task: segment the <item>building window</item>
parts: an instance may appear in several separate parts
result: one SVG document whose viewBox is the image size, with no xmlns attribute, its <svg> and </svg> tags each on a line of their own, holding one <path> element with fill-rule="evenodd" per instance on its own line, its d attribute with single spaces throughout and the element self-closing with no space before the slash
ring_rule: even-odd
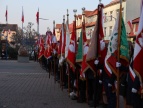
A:
<svg viewBox="0 0 143 108">
<path fill-rule="evenodd" d="M 122 16 L 124 19 L 124 8 L 122 8 Z M 116 14 L 117 16 L 120 11 L 120 9 L 118 9 L 116 10 Z"/>
<path fill-rule="evenodd" d="M 117 15 L 116 19 L 117 18 L 119 13 L 119 9 L 116 10 L 116 17 Z"/>
<path fill-rule="evenodd" d="M 111 15 L 110 20 L 111 22 L 112 20 L 113 11 L 110 11 L 110 17 Z"/>
<path fill-rule="evenodd" d="M 107 13 L 104 13 L 104 23 L 107 22 Z"/>
<path fill-rule="evenodd" d="M 111 36 L 112 32 L 112 26 L 110 26 L 109 31 L 109 36 Z"/>
<path fill-rule="evenodd" d="M 104 27 L 104 35 L 106 38 L 106 29 L 108 28 Z"/>
</svg>

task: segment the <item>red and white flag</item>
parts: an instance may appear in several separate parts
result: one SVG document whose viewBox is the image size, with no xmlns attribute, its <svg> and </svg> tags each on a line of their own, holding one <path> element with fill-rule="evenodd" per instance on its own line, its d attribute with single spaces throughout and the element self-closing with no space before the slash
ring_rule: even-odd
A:
<svg viewBox="0 0 143 108">
<path fill-rule="evenodd" d="M 39 48 L 38 59 L 40 59 L 44 54 L 44 49 L 45 51 L 44 44 L 40 43 L 42 44 L 39 44 Z"/>
<path fill-rule="evenodd" d="M 73 72 L 75 72 L 75 68 L 76 54 L 76 29 L 75 31 L 76 26 L 76 22 L 74 21 L 73 23 L 73 27 L 72 34 L 69 46 L 68 51 L 67 57 L 67 61 L 70 65 L 71 69 L 72 67 Z"/>
<path fill-rule="evenodd" d="M 22 9 L 22 17 L 21 20 L 23 24 L 24 22 L 24 17 L 23 6 Z"/>
<path fill-rule="evenodd" d="M 62 29 L 62 44 L 61 49 L 62 47 L 61 51 L 63 52 L 61 52 L 63 56 L 65 53 L 65 51 L 66 39 L 65 26 L 64 22 L 63 24 Z"/>
<path fill-rule="evenodd" d="M 66 42 L 65 49 L 65 58 L 67 58 L 68 53 L 68 49 L 70 42 L 70 37 L 69 26 L 67 22 L 66 23 L 66 40 L 65 44 Z"/>
<path fill-rule="evenodd" d="M 44 45 L 44 41 L 42 36 L 40 36 L 39 43 L 39 48 L 38 59 L 40 59 L 44 54 L 44 49 L 45 51 Z"/>
<path fill-rule="evenodd" d="M 47 37 L 46 36 L 45 47 L 46 45 L 44 53 L 45 58 L 47 58 L 47 59 L 51 57 L 52 53 L 51 55 L 52 51 L 52 47 L 51 46 L 52 42 L 51 44 L 52 37 L 52 33 L 48 32 L 50 33 L 46 33 Z"/>
<path fill-rule="evenodd" d="M 95 26 L 91 39 L 90 46 L 89 44 L 89 48 L 86 58 L 86 60 L 90 68 L 94 73 L 96 69 L 95 66 L 94 62 L 96 58 L 97 59 L 98 59 L 100 55 L 100 42 L 103 38 L 104 36 L 103 32 L 103 28 L 102 23 L 103 25 L 103 18 L 102 20 L 103 16 L 102 18 L 103 5 L 98 5 L 98 16 Z M 99 62 L 100 64 L 100 61 Z"/>
<path fill-rule="evenodd" d="M 136 75 L 133 69 L 133 63 L 132 58 L 129 66 L 129 74 L 133 82 L 135 79 Z"/>
<path fill-rule="evenodd" d="M 6 13 L 5 11 L 6 23 L 8 20 L 8 10 L 6 5 Z"/>
<path fill-rule="evenodd" d="M 85 72 L 89 67 L 89 66 L 86 61 L 87 51 L 88 53 L 89 46 L 87 42 L 86 36 L 85 23 L 84 21 L 82 24 L 82 36 L 83 46 L 83 50 L 82 57 L 83 57 L 81 65 L 80 77 L 81 79 L 85 79 Z"/>
<path fill-rule="evenodd" d="M 64 27 L 64 23 L 63 22 L 60 34 L 60 39 L 58 47 L 58 56 L 61 56 L 65 54 L 65 48 L 66 36 Z"/>
<path fill-rule="evenodd" d="M 58 56 L 62 55 L 61 54 L 61 50 L 62 42 L 62 29 L 60 32 L 60 38 L 58 46 Z"/>
<path fill-rule="evenodd" d="M 55 35 L 55 21 L 53 21 L 53 30 L 52 41 L 51 39 L 52 43 L 51 41 L 52 45 L 52 52 L 56 52 L 55 51 L 57 52 L 57 39 Z"/>
<path fill-rule="evenodd" d="M 36 19 L 38 25 L 39 23 L 39 7 L 38 10 L 36 14 Z"/>
<path fill-rule="evenodd" d="M 133 29 L 132 20 L 130 20 L 127 22 L 132 32 Z"/>
<path fill-rule="evenodd" d="M 134 50 L 133 66 L 134 71 L 139 78 L 142 85 L 143 79 L 143 67 L 142 63 L 143 59 L 143 5 L 141 8 L 141 12 L 139 24 L 138 32 L 136 38 Z M 142 4 L 143 2 L 143 0 L 142 0 Z"/>
<path fill-rule="evenodd" d="M 39 44 L 44 44 L 44 40 L 42 36 L 42 34 L 40 37 Z"/>
</svg>

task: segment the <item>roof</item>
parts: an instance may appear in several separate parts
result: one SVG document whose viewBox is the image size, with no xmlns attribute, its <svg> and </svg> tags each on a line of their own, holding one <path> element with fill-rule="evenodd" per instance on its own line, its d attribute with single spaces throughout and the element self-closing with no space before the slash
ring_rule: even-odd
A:
<svg viewBox="0 0 143 108">
<path fill-rule="evenodd" d="M 16 31 L 18 29 L 18 25 L 16 24 L 0 24 L 0 30 L 1 32 L 4 28 L 5 31 L 11 30 L 12 31 Z"/>
<path fill-rule="evenodd" d="M 85 16 L 87 16 L 93 12 L 94 11 L 91 11 L 85 10 Z"/>
<path fill-rule="evenodd" d="M 109 7 L 113 5 L 115 5 L 119 3 L 121 1 L 119 0 L 112 0 L 109 4 L 105 5 L 104 8 Z M 123 2 L 127 0 L 122 0 Z"/>
<path fill-rule="evenodd" d="M 87 16 L 88 17 L 95 15 L 99 14 L 98 13 L 98 9 L 94 9 L 96 10 L 90 12 Z"/>
<path fill-rule="evenodd" d="M 62 24 L 56 24 L 55 30 L 56 29 L 60 29 L 62 26 Z"/>
<path fill-rule="evenodd" d="M 88 27 L 94 26 L 96 22 L 92 22 L 90 23 L 86 23 L 85 26 Z M 75 28 L 79 29 L 82 28 L 82 24 L 80 24 L 80 25 Z"/>
</svg>

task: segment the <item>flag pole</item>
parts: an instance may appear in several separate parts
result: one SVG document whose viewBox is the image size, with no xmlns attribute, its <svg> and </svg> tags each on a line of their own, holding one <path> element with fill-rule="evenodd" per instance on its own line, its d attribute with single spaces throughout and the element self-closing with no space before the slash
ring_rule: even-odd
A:
<svg viewBox="0 0 143 108">
<path fill-rule="evenodd" d="M 40 39 L 39 28 L 39 9 L 38 7 L 37 19 L 37 27 L 38 39 Z"/>
<path fill-rule="evenodd" d="M 120 6 L 119 19 L 118 33 L 118 50 L 117 48 L 118 52 L 117 59 L 119 63 L 120 61 L 120 45 L 121 31 L 121 25 L 122 11 L 122 0 L 120 0 Z M 120 85 L 119 80 L 120 75 L 119 70 L 119 66 L 117 69 L 117 108 L 119 108 L 119 83 Z"/>
<path fill-rule="evenodd" d="M 70 97 L 70 73 L 69 68 L 69 64 L 67 63 L 68 76 L 68 94 Z M 69 29 L 69 17 L 68 8 L 67 10 L 67 19 L 68 31 Z"/>
<path fill-rule="evenodd" d="M 6 11 L 5 15 L 6 19 L 6 24 L 8 24 L 8 6 L 6 6 Z"/>
<path fill-rule="evenodd" d="M 82 30 L 82 38 L 83 38 L 83 35 L 85 31 L 85 7 L 82 8 L 82 16 L 83 16 L 83 22 L 82 22 L 82 27 L 84 25 L 84 29 Z M 86 101 L 88 103 L 88 77 L 86 76 Z M 82 54 L 82 56 L 84 55 Z M 83 46 L 83 43 L 82 43 Z M 82 40 L 84 40 L 82 39 Z M 82 52 L 83 53 L 83 51 Z"/>
<path fill-rule="evenodd" d="M 39 8 L 38 6 L 38 10 L 36 14 L 37 27 L 37 29 L 38 41 L 40 41 L 40 40 L 39 27 Z M 38 46 L 38 55 L 39 53 L 39 44 Z M 38 61 L 40 62 L 39 59 Z"/>
<path fill-rule="evenodd" d="M 23 40 L 23 5 L 22 7 L 22 42 Z M 23 42 L 22 43 L 23 45 Z"/>
<path fill-rule="evenodd" d="M 56 72 L 55 69 L 56 71 L 55 66 L 56 68 L 55 64 L 56 66 L 55 61 L 55 56 L 57 55 L 53 54 L 54 60 L 54 81 L 56 84 Z M 55 31 L 54 33 L 55 29 L 55 19 L 53 22 L 53 35 L 55 35 Z"/>
<path fill-rule="evenodd" d="M 64 30 L 65 26 L 64 28 L 65 20 L 65 15 L 63 15 L 63 27 L 62 31 L 63 29 L 62 34 L 62 48 L 63 50 L 64 45 L 63 47 L 64 38 L 63 40 L 64 36 L 64 32 L 66 32 Z M 61 78 L 62 86 L 61 84 L 62 88 L 62 92 L 63 90 L 63 79 L 64 81 L 63 72 L 63 64 L 62 62 L 61 71 Z M 61 51 L 61 58 L 63 55 L 62 50 Z"/>
<path fill-rule="evenodd" d="M 6 6 L 6 11 L 5 15 L 6 19 L 6 24 L 8 27 L 8 6 Z M 8 35 L 8 30 L 7 28 L 6 40 L 6 61 L 7 59 L 7 45 L 8 39 L 7 41 Z"/>
<path fill-rule="evenodd" d="M 79 79 L 78 71 L 76 69 L 76 80 L 77 84 L 76 82 L 77 86 L 77 98 L 79 98 L 79 89 L 78 85 L 79 81 L 78 79 Z M 74 18 L 75 22 L 74 20 L 75 25 L 74 29 L 75 27 L 74 31 L 76 36 L 76 14 L 77 10 L 75 9 L 73 10 L 74 14 L 74 16 L 75 20 Z M 77 47 L 77 35 L 75 41 L 76 41 L 75 44 L 75 50 Z"/>
</svg>

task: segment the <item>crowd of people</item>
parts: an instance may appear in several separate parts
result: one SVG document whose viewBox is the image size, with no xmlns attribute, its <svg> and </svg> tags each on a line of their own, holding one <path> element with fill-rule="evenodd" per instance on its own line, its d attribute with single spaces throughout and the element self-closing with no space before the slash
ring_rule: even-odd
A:
<svg viewBox="0 0 143 108">
<path fill-rule="evenodd" d="M 140 50 L 138 50 L 142 44 L 139 44 L 142 42 L 141 37 L 135 44 L 127 40 L 126 32 L 124 22 L 120 15 L 121 9 L 114 27 L 110 42 L 106 42 L 103 39 L 104 35 L 102 25 L 102 11 L 103 5 L 99 3 L 98 8 L 98 15 L 97 22 L 94 29 L 93 34 L 90 40 L 90 44 L 88 43 L 86 37 L 85 28 L 84 13 L 83 17 L 81 37 L 77 43 L 76 39 L 76 28 L 75 26 L 76 24 L 74 20 L 73 25 L 73 29 L 70 41 L 68 45 L 68 53 L 66 57 L 65 48 L 66 44 L 59 42 L 59 45 L 55 40 L 55 34 L 49 31 L 46 33 L 47 37 L 45 41 L 45 47 L 42 40 L 39 40 L 38 53 L 38 60 L 41 66 L 49 72 L 49 79 L 51 74 L 53 74 L 55 81 L 59 82 L 61 89 L 68 89 L 68 94 L 71 100 L 77 100 L 78 103 L 82 103 L 87 102 L 88 105 L 95 108 L 99 106 L 106 108 L 143 108 L 143 89 L 141 72 L 135 72 L 135 64 L 132 64 L 138 62 L 133 62 L 135 57 L 139 59 L 141 58 L 141 55 L 135 56 L 139 53 L 135 53 Z M 64 22 L 62 28 L 61 33 L 61 37 L 65 37 L 64 36 Z M 119 25 L 120 25 L 122 30 L 119 29 Z M 121 32 L 120 37 L 119 39 L 119 33 Z M 59 39 L 64 41 L 64 39 L 62 38 Z M 138 43 L 138 47 L 136 49 L 137 43 Z M 82 56 L 77 57 L 78 54 Z M 137 66 L 139 67 L 142 65 L 140 64 Z M 122 52 L 125 55 L 121 55 Z M 117 23 L 122 22 L 122 24 Z M 139 35 L 140 36 L 141 32 Z M 139 61 L 141 60 L 136 60 Z"/>
<path fill-rule="evenodd" d="M 117 92 L 116 94 L 117 88 L 117 84 L 116 75 L 112 73 L 112 76 L 109 76 L 106 72 L 104 66 L 104 61 L 107 51 L 107 46 L 106 44 L 103 50 L 104 53 L 101 59 L 103 60 L 99 64 L 97 60 L 94 61 L 94 64 L 98 72 L 94 73 L 89 67 L 85 72 L 85 79 L 80 78 L 80 72 L 81 66 L 80 62 L 75 64 L 76 68 L 76 70 L 74 73 L 73 71 L 69 64 L 67 62 L 65 58 L 61 60 L 57 53 L 53 53 L 52 56 L 47 59 L 46 59 L 43 54 L 38 60 L 42 67 L 47 70 L 50 74 L 54 75 L 55 82 L 56 81 L 60 83 L 61 90 L 62 89 L 68 89 L 71 100 L 77 100 L 78 103 L 82 103 L 87 102 L 90 107 L 96 107 L 101 105 L 105 107 L 106 108 L 116 108 L 117 96 Z M 134 80 L 133 80 L 129 69 L 132 64 L 131 64 L 127 66 L 119 66 L 120 74 L 119 101 L 122 101 L 121 108 L 141 108 L 143 107 L 143 103 L 142 94 L 140 94 L 140 82 L 138 76 L 136 76 Z M 130 41 L 129 43 L 130 47 L 130 61 L 132 61 L 133 51 L 134 50 L 133 45 Z M 106 42 L 102 42 L 103 45 Z"/>
</svg>

